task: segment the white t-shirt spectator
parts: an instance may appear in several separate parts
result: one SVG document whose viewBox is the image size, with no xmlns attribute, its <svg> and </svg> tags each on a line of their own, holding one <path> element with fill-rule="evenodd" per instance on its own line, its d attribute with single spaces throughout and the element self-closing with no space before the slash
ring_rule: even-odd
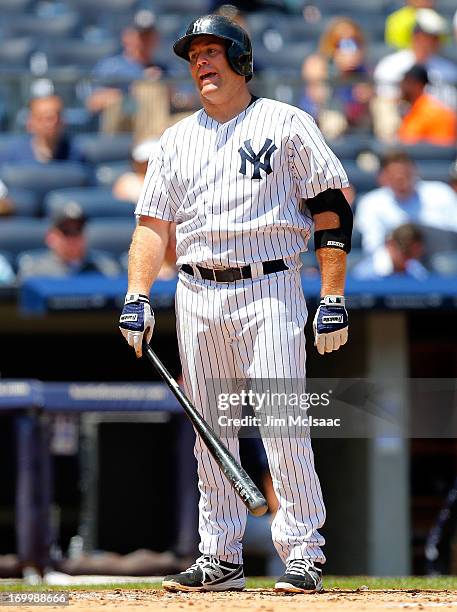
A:
<svg viewBox="0 0 457 612">
<path fill-rule="evenodd" d="M 391 189 L 387 187 L 382 187 L 374 190 L 361 197 L 357 205 L 355 216 L 355 227 L 362 235 L 362 247 L 364 251 L 371 253 L 384 244 L 386 236 L 393 230 L 404 223 L 412 223 L 444 230 L 457 232 L 457 195 L 447 184 L 437 181 L 417 181 L 415 191 L 411 197 L 403 201 L 398 200 Z"/>
<path fill-rule="evenodd" d="M 417 61 L 413 51 L 408 48 L 388 55 L 380 60 L 374 71 L 374 78 L 378 95 L 385 98 L 396 98 L 399 93 L 399 84 L 404 75 Z M 455 89 L 457 82 L 457 64 L 439 55 L 433 55 L 425 64 L 430 81 L 427 91 L 446 105 L 453 108 L 457 108 L 457 97 Z"/>
<path fill-rule="evenodd" d="M 0 200 L 3 199 L 5 199 L 8 195 L 8 189 L 4 183 L 0 180 Z"/>
</svg>

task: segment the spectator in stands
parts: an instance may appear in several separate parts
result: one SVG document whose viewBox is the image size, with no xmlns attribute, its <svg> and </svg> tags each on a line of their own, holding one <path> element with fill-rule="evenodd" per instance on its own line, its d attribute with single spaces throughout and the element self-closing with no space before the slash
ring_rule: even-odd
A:
<svg viewBox="0 0 457 612">
<path fill-rule="evenodd" d="M 390 14 L 386 19 L 385 30 L 385 41 L 387 45 L 401 49 L 410 47 L 413 32 L 416 19 L 416 14 L 418 9 L 427 8 L 435 9 L 435 0 L 406 0 L 406 5 Z"/>
<path fill-rule="evenodd" d="M 72 140 L 64 131 L 64 125 L 62 120 L 63 102 L 59 96 L 50 95 L 31 99 L 29 106 L 29 112 L 27 122 L 27 127 L 30 137 L 21 144 L 15 143 L 0 156 L 0 163 L 19 162 L 29 162 L 46 163 L 52 161 L 65 161 L 84 162 L 85 158 L 81 151 L 77 148 Z"/>
<path fill-rule="evenodd" d="M 309 114 L 321 125 L 320 118 L 321 114 L 326 107 L 328 101 L 331 93 L 329 85 L 328 64 L 326 58 L 322 55 L 318 53 L 313 53 L 305 57 L 302 64 L 301 75 L 304 86 L 300 94 L 297 104 L 300 108 Z M 342 123 L 345 127 L 346 122 Z"/>
<path fill-rule="evenodd" d="M 116 261 L 108 254 L 96 251 L 88 250 L 85 232 L 86 218 L 80 206 L 75 202 L 71 202 L 56 212 L 52 220 L 52 224 L 47 233 L 45 240 L 48 250 L 39 250 L 35 253 L 30 252 L 19 257 L 18 278 L 22 281 L 26 278 L 34 276 L 65 277 L 90 272 L 96 272 L 108 276 L 117 276 L 121 271 Z"/>
<path fill-rule="evenodd" d="M 452 165 L 449 174 L 449 179 L 448 181 L 450 186 L 456 193 L 457 195 L 457 159 Z"/>
<path fill-rule="evenodd" d="M 119 199 L 132 202 L 136 204 L 140 196 L 149 160 L 151 155 L 158 145 L 158 141 L 154 139 L 149 139 L 136 145 L 133 149 L 131 155 L 131 160 L 132 170 L 121 175 L 115 182 L 112 189 L 114 196 Z"/>
<path fill-rule="evenodd" d="M 384 244 L 378 247 L 369 255 L 352 268 L 351 275 L 355 278 L 367 280 L 379 279 L 398 274 L 409 276 L 419 280 L 425 280 L 429 273 L 420 261 L 424 253 L 424 241 L 423 236 L 419 228 L 413 224 L 406 223 L 393 230 L 386 239 Z"/>
<path fill-rule="evenodd" d="M 8 189 L 4 183 L 0 179 L 0 218 L 9 216 L 14 213 L 14 204 L 9 196 Z"/>
<path fill-rule="evenodd" d="M 375 130 L 378 137 L 390 141 L 396 133 L 400 122 L 397 102 L 400 94 L 399 85 L 405 73 L 415 64 L 420 64 L 426 66 L 430 83 L 427 91 L 448 107 L 457 108 L 456 92 L 454 85 L 457 81 L 457 65 L 450 60 L 440 55 L 441 39 L 448 32 L 447 22 L 437 13 L 431 9 L 419 9 L 416 14 L 416 20 L 412 38 L 411 48 L 398 51 L 388 55 L 380 60 L 374 71 L 377 97 L 375 114 L 376 118 Z"/>
<path fill-rule="evenodd" d="M 402 143 L 413 144 L 420 142 L 427 142 L 434 145 L 449 146 L 457 144 L 457 113 L 452 109 L 445 106 L 424 90 L 429 82 L 427 71 L 424 66 L 417 64 L 405 73 L 400 85 L 402 98 L 409 106 L 409 110 L 404 116 L 398 132 L 398 138 Z"/>
<path fill-rule="evenodd" d="M 355 227 L 362 235 L 362 249 L 371 253 L 384 244 L 386 236 L 399 225 L 410 222 L 445 230 L 457 232 L 457 195 L 447 184 L 437 181 L 425 181 L 417 179 L 415 164 L 409 155 L 401 150 L 391 150 L 382 157 L 379 179 L 381 187 L 370 192 L 360 198 L 355 212 Z"/>
<path fill-rule="evenodd" d="M 319 42 L 319 53 L 328 60 L 328 77 L 332 87 L 330 106 L 340 113 L 346 125 L 344 132 L 362 129 L 369 130 L 371 125 L 370 101 L 373 94 L 373 89 L 370 83 L 370 73 L 366 60 L 366 41 L 362 30 L 356 22 L 346 17 L 336 17 L 330 22 L 328 27 L 323 33 Z"/>
<path fill-rule="evenodd" d="M 13 268 L 7 258 L 2 254 L 0 254 L 0 286 L 10 286 L 14 285 L 16 276 L 15 275 Z"/>
<path fill-rule="evenodd" d="M 131 83 L 138 80 L 159 80 L 165 72 L 165 68 L 154 61 L 153 54 L 159 43 L 159 36 L 156 26 L 156 19 L 154 14 L 150 11 L 142 9 L 136 13 L 131 24 L 122 31 L 122 42 L 123 50 L 121 54 L 103 59 L 96 64 L 91 75 L 101 86 L 90 95 L 86 103 L 90 111 L 97 113 L 120 101 L 127 92 Z"/>
</svg>

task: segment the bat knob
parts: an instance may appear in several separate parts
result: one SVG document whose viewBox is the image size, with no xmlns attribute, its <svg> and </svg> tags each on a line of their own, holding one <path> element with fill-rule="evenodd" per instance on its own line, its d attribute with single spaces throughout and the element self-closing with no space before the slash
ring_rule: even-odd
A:
<svg viewBox="0 0 457 612">
<path fill-rule="evenodd" d="M 268 510 L 268 506 L 265 499 L 260 499 L 249 506 L 249 510 L 252 515 L 255 516 L 259 517 L 264 515 Z"/>
</svg>

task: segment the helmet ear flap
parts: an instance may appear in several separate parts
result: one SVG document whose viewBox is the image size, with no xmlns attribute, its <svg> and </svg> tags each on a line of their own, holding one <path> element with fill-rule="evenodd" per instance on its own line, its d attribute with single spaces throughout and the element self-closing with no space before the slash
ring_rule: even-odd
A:
<svg viewBox="0 0 457 612">
<path fill-rule="evenodd" d="M 230 46 L 227 52 L 229 62 L 235 72 L 245 77 L 247 81 L 251 79 L 253 70 L 252 67 L 252 53 L 248 52 L 235 42 L 233 42 Z"/>
</svg>

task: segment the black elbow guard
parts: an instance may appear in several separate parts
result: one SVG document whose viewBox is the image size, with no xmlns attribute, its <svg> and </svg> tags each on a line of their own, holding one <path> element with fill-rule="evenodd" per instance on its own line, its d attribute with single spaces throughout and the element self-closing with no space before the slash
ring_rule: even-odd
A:
<svg viewBox="0 0 457 612">
<path fill-rule="evenodd" d="M 312 215 L 329 211 L 334 212 L 338 215 L 340 222 L 340 227 L 333 229 L 329 229 L 319 230 L 314 232 L 314 238 L 315 250 L 325 247 L 342 249 L 348 254 L 351 250 L 351 241 L 353 225 L 353 212 L 345 197 L 340 189 L 329 189 L 312 198 L 307 200 L 306 204 Z"/>
</svg>

